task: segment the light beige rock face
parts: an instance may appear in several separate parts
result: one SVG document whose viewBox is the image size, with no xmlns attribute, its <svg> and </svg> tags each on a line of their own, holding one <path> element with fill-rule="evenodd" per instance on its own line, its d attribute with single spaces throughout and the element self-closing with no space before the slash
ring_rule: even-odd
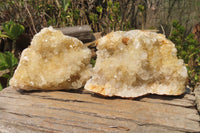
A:
<svg viewBox="0 0 200 133">
<path fill-rule="evenodd" d="M 126 32 L 120 31 L 111 33 L 105 36 L 97 41 L 97 57 L 96 64 L 94 68 L 94 72 L 92 78 L 85 84 L 85 89 L 108 96 L 135 97 L 145 95 L 151 93 L 151 94 L 172 95 L 179 95 L 185 92 L 185 84 L 187 77 L 187 70 L 182 59 L 177 59 L 177 51 L 174 44 L 170 40 L 166 39 L 164 35 L 151 32 L 136 30 Z"/>
<path fill-rule="evenodd" d="M 12 79 L 10 81 L 10 85 L 14 88 L 26 90 L 51 90 L 72 89 L 76 89 L 82 87 L 91 76 L 91 66 L 90 64 L 91 52 L 88 48 L 84 46 L 82 42 L 75 38 L 63 35 L 61 31 L 55 30 L 51 27 L 42 29 L 38 34 L 37 33 L 34 37 L 29 48 L 25 49 L 22 53 L 20 61 Z"/>
</svg>

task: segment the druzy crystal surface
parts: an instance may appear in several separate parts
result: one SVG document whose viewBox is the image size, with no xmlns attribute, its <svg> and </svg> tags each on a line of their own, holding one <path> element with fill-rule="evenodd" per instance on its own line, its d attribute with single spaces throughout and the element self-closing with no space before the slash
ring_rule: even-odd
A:
<svg viewBox="0 0 200 133">
<path fill-rule="evenodd" d="M 135 97 L 145 95 L 151 93 L 151 94 L 170 95 L 179 95 L 185 92 L 185 84 L 187 77 L 187 70 L 182 59 L 177 59 L 177 50 L 172 42 L 167 39 L 164 35 L 155 33 L 153 32 L 137 30 L 133 30 L 131 31 L 119 31 L 111 33 L 105 36 L 97 41 L 97 59 L 92 78 L 85 84 L 85 89 L 107 96 Z"/>
<path fill-rule="evenodd" d="M 89 65 L 91 56 L 91 52 L 88 48 L 84 46 L 82 42 L 77 39 L 73 37 L 65 36 L 61 31 L 55 30 L 51 27 L 43 29 L 37 34 L 33 37 L 30 47 L 24 50 L 22 53 L 19 64 L 15 72 L 13 77 L 10 81 L 10 84 L 13 88 L 27 90 L 50 90 L 73 89 L 77 89 L 85 85 L 86 81 L 90 78 L 91 74 L 91 65 Z"/>
</svg>

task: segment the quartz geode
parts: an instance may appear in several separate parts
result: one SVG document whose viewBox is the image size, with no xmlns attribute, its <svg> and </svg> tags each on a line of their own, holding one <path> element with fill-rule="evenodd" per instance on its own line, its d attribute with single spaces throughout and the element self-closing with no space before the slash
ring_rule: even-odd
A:
<svg viewBox="0 0 200 133">
<path fill-rule="evenodd" d="M 91 52 L 88 48 L 84 46 L 82 42 L 77 39 L 73 37 L 65 36 L 61 31 L 55 30 L 51 27 L 42 29 L 38 34 L 37 33 L 34 37 L 29 48 L 25 49 L 22 53 L 19 64 L 15 72 L 13 77 L 10 81 L 10 84 L 13 88 L 27 90 L 51 90 L 72 89 L 76 89 L 82 87 L 91 76 L 91 67 L 90 62 L 91 56 Z"/>
<path fill-rule="evenodd" d="M 97 41 L 97 57 L 96 64 L 94 68 L 94 72 L 92 78 L 85 84 L 85 89 L 108 96 L 135 97 L 145 95 L 151 93 L 151 94 L 172 95 L 179 95 L 185 92 L 185 84 L 187 77 L 187 70 L 182 59 L 177 59 L 177 51 L 174 44 L 170 40 L 166 39 L 164 35 L 146 31 L 136 30 L 126 32 L 120 31 L 111 33 L 105 36 Z"/>
</svg>

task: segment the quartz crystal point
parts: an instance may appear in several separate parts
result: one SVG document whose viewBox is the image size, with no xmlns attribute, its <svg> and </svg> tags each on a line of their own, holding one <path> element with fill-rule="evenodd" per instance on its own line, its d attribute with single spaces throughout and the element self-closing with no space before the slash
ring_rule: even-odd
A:
<svg viewBox="0 0 200 133">
<path fill-rule="evenodd" d="M 19 64 L 15 72 L 13 77 L 10 81 L 10 84 L 13 88 L 27 90 L 51 90 L 72 89 L 76 89 L 81 87 L 85 85 L 86 81 L 90 78 L 91 74 L 91 67 L 90 62 L 91 56 L 91 52 L 88 48 L 84 46 L 82 42 L 77 39 L 73 37 L 65 36 L 60 30 L 55 30 L 51 27 L 42 29 L 38 34 L 37 33 L 34 37 L 29 48 L 25 49 L 22 53 Z"/>
<path fill-rule="evenodd" d="M 96 64 L 94 68 L 94 72 L 92 78 L 85 84 L 85 89 L 107 96 L 136 97 L 148 94 L 173 95 L 179 95 L 185 92 L 185 84 L 187 77 L 187 70 L 182 59 L 177 59 L 177 51 L 174 44 L 170 40 L 166 39 L 164 35 L 155 33 L 153 32 L 137 30 L 127 31 L 129 32 L 120 31 L 114 32 L 107 35 L 103 37 L 97 41 L 97 57 Z"/>
</svg>

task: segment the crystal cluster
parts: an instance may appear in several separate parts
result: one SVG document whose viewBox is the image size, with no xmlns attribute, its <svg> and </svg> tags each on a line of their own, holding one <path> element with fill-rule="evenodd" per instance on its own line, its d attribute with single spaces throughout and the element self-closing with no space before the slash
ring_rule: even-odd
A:
<svg viewBox="0 0 200 133">
<path fill-rule="evenodd" d="M 55 30 L 51 27 L 42 29 L 38 34 L 37 33 L 34 37 L 29 48 L 25 49 L 22 53 L 20 61 L 12 79 L 10 80 L 10 84 L 13 88 L 27 90 L 51 90 L 72 89 L 76 89 L 81 87 L 85 85 L 86 81 L 90 78 L 91 74 L 91 67 L 90 62 L 91 56 L 91 52 L 88 48 L 84 46 L 82 42 L 77 39 L 73 37 L 65 36 L 61 31 Z"/>
<path fill-rule="evenodd" d="M 153 32 L 137 30 L 127 31 L 129 32 L 120 31 L 114 32 L 107 35 L 97 41 L 97 59 L 92 78 L 85 84 L 85 89 L 108 96 L 135 97 L 145 95 L 151 93 L 151 94 L 170 95 L 179 95 L 185 92 L 185 84 L 187 77 L 187 70 L 182 59 L 177 59 L 177 51 L 174 44 L 170 40 L 166 39 L 164 35 L 155 33 Z"/>
</svg>

